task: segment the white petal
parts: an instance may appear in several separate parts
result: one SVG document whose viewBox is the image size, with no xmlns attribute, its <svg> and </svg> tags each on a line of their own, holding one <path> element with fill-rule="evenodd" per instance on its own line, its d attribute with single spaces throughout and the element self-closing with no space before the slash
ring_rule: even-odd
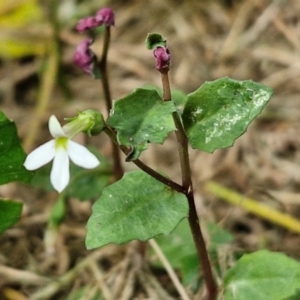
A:
<svg viewBox="0 0 300 300">
<path fill-rule="evenodd" d="M 63 191 L 66 186 L 68 185 L 70 177 L 69 166 L 69 159 L 67 151 L 62 148 L 60 148 L 56 150 L 56 151 L 50 176 L 50 179 L 53 186 L 55 190 L 59 192 Z"/>
<path fill-rule="evenodd" d="M 50 134 L 51 132 L 52 137 L 56 138 L 59 137 L 65 137 L 66 135 L 62 128 L 61 124 L 59 122 L 56 117 L 57 116 L 52 115 L 49 120 L 49 125 L 48 123 Z"/>
<path fill-rule="evenodd" d="M 93 154 L 85 147 L 81 145 L 70 140 L 68 142 L 68 152 L 69 156 L 73 163 L 79 166 L 87 169 L 91 169 L 97 167 L 100 163 L 100 162 L 97 157 Z"/>
<path fill-rule="evenodd" d="M 28 170 L 33 170 L 37 169 L 51 161 L 54 157 L 55 153 L 55 140 L 51 140 L 46 143 L 40 146 L 31 152 L 27 157 L 24 163 L 25 168 Z"/>
</svg>

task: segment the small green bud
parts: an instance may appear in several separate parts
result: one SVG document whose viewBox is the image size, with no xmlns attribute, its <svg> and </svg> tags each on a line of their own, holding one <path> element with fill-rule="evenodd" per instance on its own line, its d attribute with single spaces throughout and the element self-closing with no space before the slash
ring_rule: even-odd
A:
<svg viewBox="0 0 300 300">
<path fill-rule="evenodd" d="M 81 113 L 84 113 L 92 118 L 93 122 L 92 126 L 90 126 L 87 130 L 83 131 L 85 132 L 89 135 L 99 135 L 105 126 L 105 122 L 102 114 L 98 111 L 94 109 L 88 109 Z"/>
<path fill-rule="evenodd" d="M 69 122 L 67 124 L 63 126 L 63 129 L 66 134 L 70 139 L 80 132 L 84 132 L 88 134 L 89 135 L 96 135 L 100 133 L 103 129 L 105 125 L 105 123 L 102 114 L 98 111 L 94 109 L 90 109 L 83 111 L 79 111 L 78 116 L 65 119 Z"/>
</svg>

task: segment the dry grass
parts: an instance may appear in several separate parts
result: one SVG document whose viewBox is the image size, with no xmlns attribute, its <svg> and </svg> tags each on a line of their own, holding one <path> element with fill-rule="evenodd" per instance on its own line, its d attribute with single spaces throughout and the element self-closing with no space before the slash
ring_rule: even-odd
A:
<svg viewBox="0 0 300 300">
<path fill-rule="evenodd" d="M 110 5 L 116 11 L 116 27 L 112 31 L 112 43 L 109 58 L 112 92 L 114 100 L 147 83 L 160 86 L 160 75 L 155 71 L 151 52 L 145 49 L 144 41 L 148 32 L 159 32 L 167 39 L 172 55 L 171 83 L 173 87 L 190 93 L 205 81 L 227 76 L 237 79 L 250 79 L 266 84 L 274 89 L 275 95 L 259 119 L 252 124 L 245 135 L 238 140 L 232 148 L 216 151 L 213 155 L 191 151 L 192 164 L 199 209 L 203 222 L 214 220 L 235 234 L 235 241 L 228 251 L 228 258 L 235 251 L 251 251 L 264 247 L 285 252 L 299 259 L 299 236 L 257 218 L 238 208 L 233 208 L 203 191 L 203 184 L 210 179 L 216 180 L 242 193 L 281 209 L 299 218 L 300 214 L 300 202 L 298 194 L 300 187 L 300 99 L 300 2 L 296 0 L 250 0 L 236 1 L 232 0 L 146 1 L 110 1 Z M 165 274 L 154 276 L 146 262 L 141 260 L 141 244 L 134 242 L 122 247 L 111 245 L 90 253 L 84 247 L 85 223 L 90 213 L 90 203 L 81 203 L 74 198 L 69 201 L 68 215 L 63 225 L 56 231 L 46 227 L 49 212 L 56 198 L 55 194 L 48 194 L 15 184 L 0 188 L 1 196 L 21 199 L 25 204 L 24 214 L 20 223 L 0 237 L 0 271 L 2 299 L 66 299 L 66 295 L 74 293 L 80 286 L 87 286 L 88 290 L 82 299 L 88 300 L 100 288 L 103 292 L 103 299 L 179 299 L 178 293 Z M 102 91 L 99 84 L 72 67 L 72 56 L 75 46 L 83 37 L 65 28 L 60 34 L 64 44 L 63 65 L 70 83 L 73 101 L 65 102 L 61 92 L 56 86 L 52 92 L 52 99 L 40 120 L 42 128 L 28 149 L 45 140 L 48 133 L 43 135 L 48 116 L 52 113 L 62 117 L 72 115 L 79 109 L 91 106 L 104 108 L 97 103 Z M 24 64 L 14 61 L 3 63 L 0 69 L 0 86 L 2 93 L 2 108 L 8 116 L 16 120 L 21 137 L 26 139 L 31 116 L 35 111 L 35 102 L 37 91 L 34 79 L 38 69 L 36 61 Z M 178 179 L 180 175 L 176 162 L 177 154 L 174 150 L 174 142 L 172 138 L 163 146 L 154 146 L 141 157 L 144 161 Z M 109 156 L 110 149 L 106 142 L 93 138 L 91 142 L 99 147 L 104 155 Z M 101 49 L 99 40 L 94 47 L 96 52 Z M 200 295 L 194 297 L 190 294 L 190 299 L 203 299 Z M 224 269 L 230 264 L 225 258 Z M 133 167 L 124 164 L 127 171 Z"/>
</svg>

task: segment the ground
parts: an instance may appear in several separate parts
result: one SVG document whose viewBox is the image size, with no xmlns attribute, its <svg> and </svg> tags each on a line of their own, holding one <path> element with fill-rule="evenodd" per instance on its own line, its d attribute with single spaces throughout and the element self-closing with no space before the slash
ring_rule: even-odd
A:
<svg viewBox="0 0 300 300">
<path fill-rule="evenodd" d="M 160 75 L 155 69 L 151 51 L 146 49 L 144 41 L 148 32 L 158 32 L 166 38 L 172 55 L 170 78 L 172 87 L 190 93 L 205 82 L 226 76 L 239 80 L 253 79 L 274 89 L 274 95 L 260 116 L 251 125 L 243 136 L 236 141 L 233 147 L 216 151 L 212 154 L 191 150 L 191 162 L 198 209 L 204 228 L 208 222 L 215 222 L 235 236 L 224 252 L 223 268 L 229 268 L 234 262 L 235 253 L 246 253 L 264 248 L 285 253 L 299 260 L 300 241 L 299 234 L 287 228 L 240 207 L 229 204 L 206 189 L 207 181 L 215 181 L 235 191 L 286 213 L 298 219 L 300 214 L 298 193 L 300 189 L 300 115 L 300 68 L 299 62 L 300 40 L 300 4 L 299 0 L 279 1 L 264 0 L 162 1 L 101 1 L 115 10 L 116 24 L 112 31 L 112 38 L 108 61 L 111 87 L 113 99 L 118 99 L 146 84 L 160 85 Z M 98 290 L 102 290 L 102 299 L 180 299 L 177 286 L 173 284 L 165 270 L 152 267 L 147 250 L 151 245 L 135 242 L 120 246 L 110 245 L 94 251 L 87 251 L 84 244 L 86 222 L 90 215 L 92 202 L 69 198 L 67 216 L 57 231 L 46 225 L 51 209 L 57 198 L 57 194 L 16 183 L 0 186 L 1 197 L 24 201 L 24 210 L 20 222 L 0 236 L 0 299 L 92 299 Z M 7 116 L 15 121 L 26 153 L 50 138 L 46 125 L 50 115 L 55 114 L 59 119 L 75 115 L 77 110 L 93 107 L 105 112 L 101 85 L 72 64 L 75 46 L 84 38 L 74 30 L 76 19 L 68 18 L 70 13 L 66 10 L 61 13 L 66 15 L 60 21 L 59 39 L 62 46 L 60 72 L 54 68 L 55 57 L 53 49 L 44 54 L 13 59 L 5 57 L 1 59 L 0 74 L 1 108 Z M 167 173 L 176 181 L 180 180 L 175 141 L 172 134 L 163 146 L 153 146 L 141 156 L 144 162 Z M 98 148 L 103 156 L 110 160 L 110 145 L 105 136 L 89 138 L 88 143 Z M 83 17 L 83 12 L 92 13 L 98 9 L 99 3 L 81 1 L 76 12 Z M 38 39 L 52 39 L 51 27 L 48 21 L 34 32 Z M 100 55 L 102 50 L 102 39 L 96 41 L 93 47 L 96 54 Z M 201 289 L 195 297 L 189 289 L 189 299 L 203 299 Z M 133 166 L 123 160 L 124 170 L 133 170 Z M 50 8 L 43 2 L 44 15 L 49 16 Z M 83 296 L 75 295 L 82 286 L 86 288 Z M 79 142 L 86 142 L 85 136 L 79 136 Z"/>
</svg>

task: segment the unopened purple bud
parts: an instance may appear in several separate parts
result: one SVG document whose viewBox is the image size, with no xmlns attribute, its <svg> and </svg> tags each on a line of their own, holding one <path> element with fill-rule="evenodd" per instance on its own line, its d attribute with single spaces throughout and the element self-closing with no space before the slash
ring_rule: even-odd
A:
<svg viewBox="0 0 300 300">
<path fill-rule="evenodd" d="M 153 53 L 156 60 L 156 69 L 161 72 L 167 72 L 169 71 L 170 63 L 171 56 L 168 48 L 167 47 L 163 47 L 159 46 L 158 47 L 154 49 Z"/>
<path fill-rule="evenodd" d="M 102 23 L 98 23 L 100 22 L 95 18 L 97 17 L 87 17 L 80 20 L 79 21 L 76 27 L 76 30 L 79 32 L 83 32 L 87 30 L 90 30 L 102 25 Z"/>
<path fill-rule="evenodd" d="M 101 23 L 107 26 L 114 26 L 115 24 L 114 14 L 113 10 L 107 7 L 105 8 L 103 8 L 96 13 L 96 17 L 95 17 L 98 22 L 103 22 Z"/>
<path fill-rule="evenodd" d="M 80 68 L 85 72 L 89 74 L 93 75 L 93 71 L 95 62 L 95 55 L 90 48 L 91 44 L 93 43 L 93 39 L 86 39 L 77 46 L 74 56 L 74 64 Z"/>
</svg>

